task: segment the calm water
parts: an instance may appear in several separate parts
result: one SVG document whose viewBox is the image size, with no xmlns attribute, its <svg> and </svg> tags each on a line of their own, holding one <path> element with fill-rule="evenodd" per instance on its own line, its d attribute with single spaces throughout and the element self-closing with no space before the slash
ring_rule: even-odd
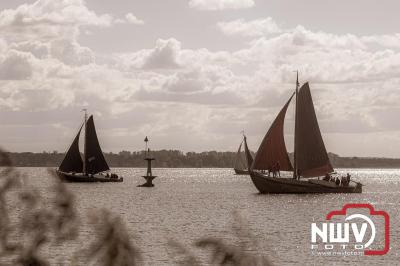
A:
<svg viewBox="0 0 400 266">
<path fill-rule="evenodd" d="M 99 208 L 106 208 L 122 216 L 134 240 L 143 252 L 146 265 L 173 265 L 172 253 L 166 244 L 169 239 L 174 239 L 188 246 L 203 259 L 208 254 L 191 246 L 194 241 L 205 236 L 220 237 L 232 243 L 236 240 L 231 230 L 235 209 L 239 212 L 246 224 L 258 241 L 258 251 L 269 256 L 275 265 L 319 265 L 324 263 L 334 265 L 400 265 L 399 207 L 400 197 L 400 170 L 342 170 L 342 172 L 351 171 L 353 177 L 366 185 L 362 194 L 313 195 L 259 195 L 248 176 L 235 176 L 231 169 L 155 169 L 154 174 L 160 176 L 154 180 L 155 188 L 139 188 L 135 186 L 143 182 L 144 169 L 125 169 L 114 170 L 125 178 L 123 183 L 67 184 L 69 188 L 75 192 L 77 207 L 82 220 L 79 242 L 47 251 L 53 262 L 64 262 L 78 250 L 87 245 L 92 236 L 92 227 L 88 224 L 87 213 Z M 391 218 L 391 251 L 384 256 L 316 257 L 310 255 L 310 223 L 314 220 L 321 220 L 329 211 L 340 208 L 346 203 L 371 203 L 378 209 L 386 210 Z M 51 185 L 50 178 L 45 168 L 19 168 L 28 175 L 28 181 L 45 194 Z"/>
</svg>

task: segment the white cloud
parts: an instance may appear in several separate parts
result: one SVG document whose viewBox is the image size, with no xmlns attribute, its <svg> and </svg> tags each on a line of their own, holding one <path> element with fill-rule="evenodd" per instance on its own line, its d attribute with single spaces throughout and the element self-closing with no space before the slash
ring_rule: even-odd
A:
<svg viewBox="0 0 400 266">
<path fill-rule="evenodd" d="M 158 39 L 156 43 L 156 47 L 147 54 L 143 59 L 143 68 L 156 69 L 175 68 L 180 67 L 177 58 L 177 53 L 181 47 L 181 43 L 174 38 L 166 40 Z"/>
<path fill-rule="evenodd" d="M 264 19 L 258 19 L 250 21 L 246 21 L 242 19 L 235 20 L 227 22 L 221 22 L 217 23 L 217 27 L 226 35 L 235 35 L 252 37 L 267 36 L 273 34 L 279 33 L 282 31 L 275 21 L 269 17 Z"/>
<path fill-rule="evenodd" d="M 40 59 L 48 58 L 49 54 L 49 43 L 45 43 L 38 41 L 34 40 L 32 41 L 25 41 L 17 43 L 13 43 L 10 47 L 12 49 L 25 52 L 28 52 Z"/>
<path fill-rule="evenodd" d="M 201 10 L 217 10 L 234 9 L 252 8 L 255 4 L 253 0 L 190 0 L 189 3 L 189 7 Z"/>
<path fill-rule="evenodd" d="M 249 37 L 257 40 L 257 38 L 262 37 L 271 38 L 271 35 L 275 35 L 280 34 L 281 37 L 289 35 L 293 37 L 292 41 L 296 44 L 301 45 L 306 45 L 314 43 L 318 43 L 322 45 L 349 48 L 357 48 L 365 50 L 377 51 L 382 48 L 393 49 L 400 49 L 400 33 L 396 33 L 389 35 L 380 35 L 358 36 L 351 34 L 336 35 L 320 31 L 311 31 L 300 25 L 296 27 L 285 29 L 280 27 L 270 16 L 266 18 L 257 19 L 247 21 L 243 19 L 239 19 L 231 21 L 222 21 L 217 23 L 217 28 L 223 33 L 228 36 L 236 36 Z"/>
<path fill-rule="evenodd" d="M 128 23 L 133 24 L 139 25 L 143 25 L 144 23 L 144 21 L 140 19 L 139 19 L 134 15 L 131 13 L 127 13 L 125 16 L 126 19 Z"/>
<path fill-rule="evenodd" d="M 362 42 L 366 44 L 372 45 L 376 45 L 382 47 L 390 48 L 395 49 L 400 49 L 400 33 L 396 33 L 392 35 L 381 35 L 365 36 L 361 37 Z"/>
<path fill-rule="evenodd" d="M 21 40 L 25 41 L 28 39 L 34 38 L 42 40 L 56 37 L 57 38 L 75 37 L 79 32 L 79 26 L 111 26 L 113 19 L 111 15 L 107 14 L 98 15 L 93 11 L 88 9 L 83 0 L 38 0 L 31 4 L 25 4 L 21 5 L 15 9 L 6 9 L 0 12 L 0 28 L 5 36 L 13 40 Z"/>
</svg>

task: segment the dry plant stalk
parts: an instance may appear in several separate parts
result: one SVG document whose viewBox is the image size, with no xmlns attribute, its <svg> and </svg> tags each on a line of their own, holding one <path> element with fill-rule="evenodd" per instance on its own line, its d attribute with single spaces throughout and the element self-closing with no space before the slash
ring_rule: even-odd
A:
<svg viewBox="0 0 400 266">
<path fill-rule="evenodd" d="M 50 245 L 56 243 L 62 243 L 68 240 L 76 239 L 77 233 L 77 217 L 72 193 L 68 191 L 64 184 L 60 182 L 53 171 L 49 173 L 53 176 L 55 191 L 55 199 L 51 201 L 50 207 L 45 204 L 45 201 L 38 191 L 27 184 L 27 182 L 21 182 L 25 177 L 18 171 L 14 168 L 11 160 L 6 152 L 0 150 L 0 164 L 5 168 L 1 171 L 0 178 L 0 260 L 10 261 L 10 265 L 37 266 L 42 266 L 49 265 L 47 259 L 40 255 L 41 248 L 45 245 Z M 18 201 L 17 203 L 22 209 L 17 225 L 11 224 L 9 207 L 7 201 L 7 194 L 16 192 Z M 16 240 L 10 241 L 11 236 L 17 236 Z"/>
<path fill-rule="evenodd" d="M 95 265 L 114 266 L 134 266 L 141 265 L 142 263 L 141 253 L 137 247 L 131 243 L 128 232 L 120 217 L 112 214 L 104 209 L 99 212 L 92 215 L 92 220 L 97 222 L 94 223 L 96 231 L 96 238 L 87 251 L 88 253 L 88 262 L 94 263 Z"/>
<path fill-rule="evenodd" d="M 246 250 L 259 250 L 257 242 L 246 226 L 238 212 L 235 211 L 233 216 L 234 220 L 232 227 L 232 231 L 239 241 L 239 245 L 237 246 L 225 243 L 224 239 L 215 238 L 211 237 L 203 238 L 195 242 L 194 247 L 207 248 L 211 250 L 210 261 L 211 265 L 222 266 L 228 265 L 237 266 L 272 266 L 272 264 L 266 256 L 256 255 L 249 252 Z M 175 263 L 184 266 L 200 266 L 201 264 L 197 258 L 184 246 L 177 242 L 172 240 L 168 243 L 170 248 L 174 249 L 180 257 L 184 257 Z"/>
<path fill-rule="evenodd" d="M 0 265 L 45 266 L 50 265 L 47 259 L 41 255 L 40 251 L 44 245 L 60 244 L 77 239 L 80 224 L 74 203 L 74 196 L 58 178 L 54 171 L 49 170 L 50 175 L 53 176 L 55 196 L 49 207 L 40 193 L 25 182 L 20 182 L 24 177 L 14 167 L 7 153 L 0 149 L 0 164 L 4 167 L 0 174 Z M 90 217 L 95 227 L 95 239 L 85 251 L 86 264 L 110 266 L 134 266 L 143 265 L 141 252 L 131 241 L 125 225 L 119 217 L 106 210 L 101 210 Z M 240 242 L 239 246 L 227 244 L 220 238 L 202 238 L 194 243 L 195 247 L 211 249 L 210 261 L 213 265 L 254 266 L 268 266 L 272 265 L 265 256 L 258 256 L 250 253 L 246 250 L 257 250 L 257 243 L 245 226 L 239 215 L 235 212 L 233 230 Z M 169 241 L 168 246 L 181 258 L 178 262 L 174 256 L 175 263 L 187 266 L 201 266 L 199 258 L 192 254 L 187 247 L 176 241 Z M 19 217 L 19 222 L 17 226 L 11 224 L 9 207 L 7 203 L 9 193 L 17 193 L 20 207 L 22 205 L 22 213 Z M 18 236 L 16 240 L 10 242 L 11 236 Z M 3 260 L 10 263 L 3 265 Z"/>
</svg>

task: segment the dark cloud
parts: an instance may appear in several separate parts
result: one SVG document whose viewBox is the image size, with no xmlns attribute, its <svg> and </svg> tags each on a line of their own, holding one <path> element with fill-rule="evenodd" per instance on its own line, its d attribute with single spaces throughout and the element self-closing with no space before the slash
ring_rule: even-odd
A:
<svg viewBox="0 0 400 266">
<path fill-rule="evenodd" d="M 238 105 L 243 104 L 241 98 L 237 95 L 230 91 L 214 92 L 210 91 L 206 91 L 190 93 L 177 93 L 162 91 L 161 90 L 155 91 L 148 91 L 144 89 L 141 89 L 135 93 L 134 96 L 135 99 L 141 101 L 152 101 L 184 103 L 191 103 L 207 105 Z"/>
<path fill-rule="evenodd" d="M 55 58 L 68 65 L 78 66 L 81 65 L 89 64 L 94 62 L 94 54 L 89 48 L 80 46 L 78 43 L 65 39 L 58 39 L 60 40 L 55 40 L 51 42 L 50 46 L 50 50 L 51 56 Z"/>
<path fill-rule="evenodd" d="M 9 52 L 6 56 L 0 63 L 0 80 L 22 80 L 29 79 L 32 75 L 33 70 L 32 69 L 32 65 L 29 59 L 29 55 L 21 53 L 14 51 Z"/>
</svg>

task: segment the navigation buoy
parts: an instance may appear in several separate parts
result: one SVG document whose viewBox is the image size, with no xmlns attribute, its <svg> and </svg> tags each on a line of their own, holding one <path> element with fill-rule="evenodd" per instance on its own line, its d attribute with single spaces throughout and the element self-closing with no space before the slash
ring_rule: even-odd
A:
<svg viewBox="0 0 400 266">
<path fill-rule="evenodd" d="M 143 184 L 137 186 L 140 187 L 154 187 L 154 185 L 152 182 L 153 179 L 157 177 L 152 175 L 152 169 L 151 165 L 153 160 L 155 160 L 155 158 L 151 156 L 150 149 L 149 147 L 148 149 L 148 138 L 146 135 L 146 137 L 144 140 L 146 144 L 145 157 L 144 161 L 145 159 L 147 162 L 147 172 L 145 176 L 141 176 L 147 181 Z"/>
</svg>

